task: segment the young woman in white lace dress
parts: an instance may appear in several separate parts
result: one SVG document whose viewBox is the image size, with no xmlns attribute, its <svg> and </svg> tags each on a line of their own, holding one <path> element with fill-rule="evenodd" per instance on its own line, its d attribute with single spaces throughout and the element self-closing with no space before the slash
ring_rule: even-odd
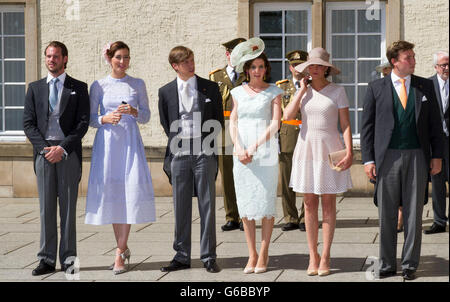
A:
<svg viewBox="0 0 450 302">
<path fill-rule="evenodd" d="M 237 51 L 242 59 L 240 65 L 245 65 L 242 70 L 248 74 L 249 83 L 235 88 L 231 92 L 233 99 L 233 108 L 230 118 L 230 133 L 235 148 L 233 171 L 239 215 L 242 219 L 249 252 L 249 259 L 243 273 L 261 273 L 266 271 L 269 259 L 268 251 L 276 213 L 275 207 L 278 179 L 278 143 L 276 135 L 280 125 L 281 111 L 280 107 L 282 90 L 274 85 L 264 82 L 270 72 L 269 61 L 263 52 L 264 42 L 258 38 L 253 38 L 245 42 L 241 43 L 232 52 L 232 63 Z M 262 230 L 261 248 L 258 255 L 256 248 L 256 220 L 261 220 Z M 242 72 L 241 67 L 237 66 L 237 71 Z"/>
<path fill-rule="evenodd" d="M 336 194 L 345 192 L 352 187 L 349 169 L 352 163 L 352 135 L 349 118 L 348 100 L 344 88 L 328 81 L 326 77 L 338 74 L 339 70 L 329 63 L 329 55 L 324 48 L 315 48 L 309 52 L 308 61 L 297 66 L 297 71 L 308 73 L 312 80 L 311 85 L 307 85 L 308 76 L 302 80 L 300 90 L 285 110 L 283 118 L 287 120 L 294 118 L 298 111 L 301 110 L 302 118 L 302 127 L 293 156 L 290 186 L 297 192 L 304 194 L 306 230 L 310 256 L 309 266 L 307 270 L 308 275 L 317 275 L 324 276 L 330 274 L 330 251 L 336 223 Z M 318 234 L 318 215 L 319 195 L 322 199 L 323 229 L 323 247 L 322 256 L 320 257 L 317 250 Z M 331 169 L 328 163 L 328 154 L 345 148 L 347 154 L 337 165 L 343 169 L 339 172 Z M 339 120 L 342 129 L 345 147 L 342 143 L 337 126 Z"/>
</svg>

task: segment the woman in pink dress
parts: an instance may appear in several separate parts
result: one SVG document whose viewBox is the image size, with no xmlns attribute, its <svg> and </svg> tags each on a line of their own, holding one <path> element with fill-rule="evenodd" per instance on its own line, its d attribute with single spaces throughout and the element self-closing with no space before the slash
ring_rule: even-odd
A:
<svg viewBox="0 0 450 302">
<path fill-rule="evenodd" d="M 345 192 L 352 187 L 349 169 L 352 163 L 352 135 L 349 118 L 349 104 L 344 88 L 328 81 L 327 77 L 341 72 L 329 62 L 329 55 L 324 48 L 314 48 L 309 52 L 308 61 L 299 65 L 294 69 L 309 74 L 312 81 L 309 86 L 307 82 L 308 77 L 304 77 L 301 83 L 301 87 L 285 110 L 283 118 L 287 120 L 293 119 L 300 109 L 302 117 L 302 126 L 293 156 L 292 171 L 290 185 L 295 192 L 303 193 L 304 197 L 306 227 L 310 258 L 307 274 L 311 276 L 315 275 L 324 276 L 330 274 L 330 252 L 336 221 L 336 194 Z M 322 199 L 323 229 L 323 247 L 322 256 L 319 256 L 317 249 L 318 235 L 318 215 L 319 195 Z M 346 156 L 336 165 L 343 169 L 339 172 L 331 168 L 328 163 L 328 154 L 345 148 Z M 337 126 L 339 119 L 345 145 L 342 142 Z"/>
</svg>

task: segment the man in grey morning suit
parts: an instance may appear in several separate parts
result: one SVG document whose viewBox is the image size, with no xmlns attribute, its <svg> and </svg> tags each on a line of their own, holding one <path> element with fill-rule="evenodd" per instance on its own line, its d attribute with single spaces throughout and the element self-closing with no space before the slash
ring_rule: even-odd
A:
<svg viewBox="0 0 450 302">
<path fill-rule="evenodd" d="M 432 81 L 413 75 L 415 64 L 414 45 L 405 41 L 397 41 L 388 47 L 386 55 L 393 68 L 392 74 L 369 83 L 364 102 L 362 121 L 361 141 L 362 159 L 366 173 L 372 181 L 376 181 L 375 190 L 380 222 L 380 253 L 379 274 L 381 278 L 396 275 L 397 219 L 399 200 L 402 200 L 404 220 L 404 230 L 405 242 L 403 246 L 401 265 L 403 279 L 408 280 L 415 279 L 415 272 L 419 264 L 420 256 L 422 228 L 422 216 L 428 173 L 434 175 L 440 172 L 443 153 L 442 147 L 443 134 L 441 121 L 436 118 L 439 114 Z"/>
<path fill-rule="evenodd" d="M 221 97 L 218 85 L 211 81 L 195 76 L 195 65 L 193 51 L 183 46 L 177 46 L 170 51 L 169 62 L 177 74 L 177 78 L 159 89 L 159 107 L 160 121 L 168 138 L 166 153 L 164 163 L 164 170 L 168 176 L 173 188 L 175 223 L 175 235 L 173 247 L 176 252 L 175 256 L 168 266 L 160 268 L 164 272 L 190 268 L 191 254 L 192 195 L 197 195 L 199 208 L 201 229 L 200 248 L 200 258 L 208 272 L 215 273 L 220 270 L 216 263 L 215 195 L 215 179 L 218 171 L 215 138 L 223 127 L 224 121 Z"/>
<path fill-rule="evenodd" d="M 40 240 L 40 250 L 38 254 L 39 266 L 31 273 L 36 276 L 55 271 L 57 252 L 57 200 L 59 196 L 61 227 L 61 235 L 59 251 L 59 257 L 62 272 L 69 269 L 77 256 L 76 245 L 76 206 L 79 182 L 81 178 L 81 140 L 88 129 L 90 108 L 87 84 L 74 79 L 66 74 L 65 70 L 68 59 L 68 54 L 66 46 L 60 42 L 54 41 L 49 44 L 45 50 L 45 63 L 49 72 L 47 77 L 29 84 L 25 102 L 23 122 L 25 134 L 33 145 L 34 161 L 34 167 L 37 179 L 40 207 L 41 235 Z"/>
<path fill-rule="evenodd" d="M 436 74 L 430 78 L 433 82 L 439 108 L 443 130 L 445 134 L 443 143 L 444 149 L 444 154 L 442 167 L 442 171 L 435 175 L 431 176 L 432 186 L 432 199 L 433 205 L 434 221 L 430 229 L 424 231 L 425 234 L 432 234 L 445 232 L 448 218 L 445 213 L 446 209 L 447 192 L 446 185 L 446 181 L 448 184 L 449 170 L 449 103 L 449 56 L 447 52 L 440 51 L 434 54 L 433 58 Z"/>
</svg>

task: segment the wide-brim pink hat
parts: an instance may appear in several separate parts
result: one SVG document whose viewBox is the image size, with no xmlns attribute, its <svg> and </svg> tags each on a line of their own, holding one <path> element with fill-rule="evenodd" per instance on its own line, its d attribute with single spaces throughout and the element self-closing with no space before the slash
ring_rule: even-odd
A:
<svg viewBox="0 0 450 302">
<path fill-rule="evenodd" d="M 295 69 L 299 72 L 305 72 L 306 68 L 311 65 L 320 65 L 330 67 L 330 75 L 336 75 L 340 73 L 340 70 L 330 63 L 329 62 L 330 54 L 324 49 L 320 47 L 319 47 L 312 49 L 308 54 L 308 60 L 305 62 L 296 66 Z"/>
</svg>

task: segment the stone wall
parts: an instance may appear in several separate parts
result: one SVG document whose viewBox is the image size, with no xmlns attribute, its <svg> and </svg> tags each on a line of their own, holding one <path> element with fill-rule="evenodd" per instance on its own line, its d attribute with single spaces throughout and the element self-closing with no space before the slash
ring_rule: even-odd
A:
<svg viewBox="0 0 450 302">
<path fill-rule="evenodd" d="M 449 2 L 446 0 L 435 0 L 431 1 L 427 0 L 403 0 L 401 12 L 402 23 L 401 38 L 416 44 L 414 49 L 416 56 L 416 67 L 415 74 L 420 76 L 427 77 L 434 75 L 435 71 L 433 65 L 432 54 L 440 50 L 449 51 Z"/>
<path fill-rule="evenodd" d="M 40 42 L 39 55 L 43 53 L 46 46 L 51 40 L 59 40 L 65 43 L 69 50 L 69 60 L 67 72 L 74 77 L 90 84 L 95 80 L 105 77 L 110 70 L 101 57 L 101 50 L 106 43 L 121 40 L 129 45 L 131 52 L 131 67 L 128 72 L 132 76 L 142 78 L 146 83 L 152 117 L 148 124 L 141 126 L 141 132 L 145 146 L 162 146 L 166 144 L 166 139 L 159 122 L 157 106 L 158 88 L 174 79 L 176 75 L 168 63 L 168 55 L 171 48 L 178 45 L 184 45 L 192 49 L 195 55 L 197 75 L 207 77 L 211 70 L 226 65 L 225 50 L 220 44 L 235 37 L 237 30 L 237 0 L 169 0 L 136 1 L 124 0 L 79 0 L 79 12 L 64 1 L 42 0 L 39 6 L 39 22 Z M 83 141 L 87 146 L 92 144 L 95 130 L 91 128 Z M 41 63 L 40 76 L 45 76 L 47 72 L 45 65 Z"/>
</svg>

